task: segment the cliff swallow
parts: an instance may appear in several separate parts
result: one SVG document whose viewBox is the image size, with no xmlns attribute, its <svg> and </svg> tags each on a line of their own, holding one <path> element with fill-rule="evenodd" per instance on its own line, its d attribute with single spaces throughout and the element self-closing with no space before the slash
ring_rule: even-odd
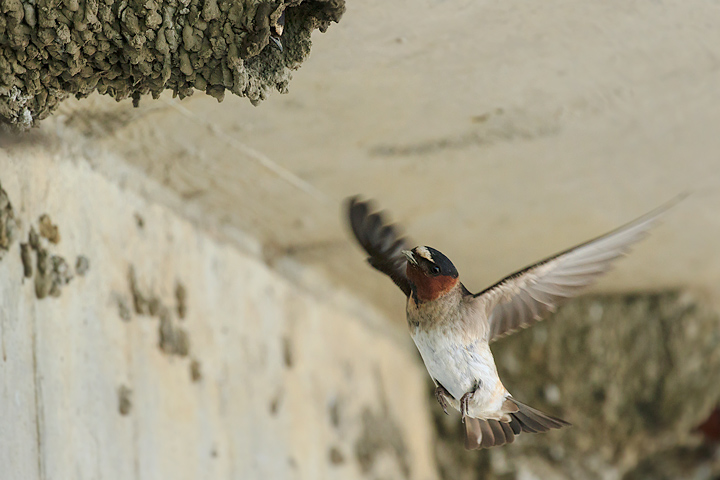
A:
<svg viewBox="0 0 720 480">
<path fill-rule="evenodd" d="M 281 37 L 283 33 L 284 29 L 285 21 L 285 12 L 283 11 L 279 18 L 271 28 L 271 33 L 269 38 L 273 45 L 281 52 L 283 51 L 283 47 L 281 41 Z"/>
<path fill-rule="evenodd" d="M 670 204 L 659 208 L 607 234 L 559 253 L 511 274 L 483 291 L 473 294 L 460 282 L 457 269 L 446 256 L 434 248 L 422 245 L 409 249 L 406 240 L 398 236 L 395 227 L 385 222 L 381 213 L 371 213 L 371 204 L 355 197 L 348 200 L 349 223 L 356 239 L 367 253 L 370 265 L 391 278 L 407 297 L 406 313 L 409 330 L 435 386 L 435 396 L 446 414 L 448 405 L 460 411 L 465 425 L 465 447 L 469 450 L 503 445 L 514 441 L 514 437 L 522 432 L 538 433 L 571 425 L 564 420 L 548 415 L 518 401 L 508 391 L 499 378 L 494 359 L 489 345 L 496 340 L 542 320 L 561 304 L 609 270 L 613 261 L 627 253 L 633 244 L 644 238 Z"/>
</svg>

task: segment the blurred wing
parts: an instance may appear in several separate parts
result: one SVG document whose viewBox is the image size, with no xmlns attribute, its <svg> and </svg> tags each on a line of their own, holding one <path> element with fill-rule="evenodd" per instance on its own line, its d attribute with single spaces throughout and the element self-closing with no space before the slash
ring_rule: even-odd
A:
<svg viewBox="0 0 720 480">
<path fill-rule="evenodd" d="M 362 202 L 356 197 L 351 197 L 348 202 L 348 215 L 351 228 L 357 240 L 369 256 L 367 260 L 376 269 L 389 276 L 400 289 L 408 296 L 411 294 L 410 283 L 406 275 L 406 258 L 400 252 L 408 248 L 404 238 L 399 238 L 393 225 L 386 225 L 380 212 L 370 214 L 370 202 Z"/>
<path fill-rule="evenodd" d="M 679 200 L 679 198 L 655 210 L 636 220 L 600 237 L 569 249 L 512 274 L 491 287 L 475 295 L 478 301 L 485 303 L 486 310 L 489 314 L 489 334 L 488 338 L 490 342 L 540 321 L 566 300 L 578 294 L 580 290 L 589 285 L 610 269 L 613 261 L 629 252 L 631 246 L 645 237 L 650 229 L 657 224 L 661 215 Z"/>
</svg>

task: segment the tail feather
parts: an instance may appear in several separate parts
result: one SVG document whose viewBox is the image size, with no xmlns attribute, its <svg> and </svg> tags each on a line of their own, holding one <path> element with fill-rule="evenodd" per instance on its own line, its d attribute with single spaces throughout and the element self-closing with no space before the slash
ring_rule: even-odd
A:
<svg viewBox="0 0 720 480">
<path fill-rule="evenodd" d="M 529 431 L 533 433 L 538 433 L 545 432 L 551 429 L 558 429 L 566 426 L 570 426 L 571 424 L 559 418 L 549 415 L 513 399 L 518 407 L 518 412 L 509 414 L 520 422 L 523 431 Z"/>
<path fill-rule="evenodd" d="M 506 441 L 506 443 L 513 443 L 514 441 L 515 434 L 511 427 L 509 423 L 503 422 L 499 422 L 499 424 L 503 430 L 505 435 Z"/>
<path fill-rule="evenodd" d="M 511 420 L 509 424 L 510 427 L 515 435 L 517 435 L 521 433 L 522 432 L 522 428 L 521 424 L 516 418 L 511 416 Z"/>
<path fill-rule="evenodd" d="M 465 447 L 467 450 L 471 450 L 480 448 L 481 442 L 483 437 L 480 425 L 480 420 L 476 418 L 466 417 L 465 420 L 465 429 L 466 433 L 465 438 Z"/>
<path fill-rule="evenodd" d="M 492 419 L 465 418 L 466 435 L 465 440 L 465 448 L 469 450 L 499 446 L 513 442 L 515 436 L 522 432 L 537 433 L 546 432 L 551 429 L 562 428 L 571 424 L 559 418 L 548 415 L 511 398 L 507 399 L 514 404 L 503 409 L 509 412 L 510 422 L 505 422 Z"/>
<path fill-rule="evenodd" d="M 470 417 L 466 417 L 465 422 L 466 429 L 465 444 L 466 449 L 470 450 L 500 446 L 514 441 L 515 434 L 509 424 L 501 421 L 491 419 L 485 420 Z"/>
</svg>

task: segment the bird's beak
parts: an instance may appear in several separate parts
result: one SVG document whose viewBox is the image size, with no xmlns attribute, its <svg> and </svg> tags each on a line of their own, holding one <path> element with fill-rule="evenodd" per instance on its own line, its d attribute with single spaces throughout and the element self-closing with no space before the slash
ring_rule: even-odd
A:
<svg viewBox="0 0 720 480">
<path fill-rule="evenodd" d="M 283 47 L 280 39 L 272 35 L 268 39 L 273 43 L 271 44 L 281 52 L 283 51 Z"/>
<path fill-rule="evenodd" d="M 407 259 L 411 264 L 416 265 L 418 264 L 416 259 L 415 258 L 413 252 L 409 250 L 402 250 L 401 252 Z"/>
</svg>

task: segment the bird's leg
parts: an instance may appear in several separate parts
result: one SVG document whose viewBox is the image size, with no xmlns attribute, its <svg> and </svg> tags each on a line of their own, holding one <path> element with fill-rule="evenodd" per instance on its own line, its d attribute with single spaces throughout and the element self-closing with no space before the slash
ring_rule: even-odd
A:
<svg viewBox="0 0 720 480">
<path fill-rule="evenodd" d="M 475 393 L 481 386 L 481 382 L 479 379 L 472 390 L 466 393 L 461 397 L 460 402 L 460 409 L 463 423 L 468 415 L 469 402 L 472 397 Z"/>
<path fill-rule="evenodd" d="M 442 408 L 445 414 L 447 415 L 449 414 L 447 409 L 448 405 L 447 398 L 450 394 L 442 385 L 438 384 L 435 390 L 435 396 L 438 402 Z"/>
</svg>

